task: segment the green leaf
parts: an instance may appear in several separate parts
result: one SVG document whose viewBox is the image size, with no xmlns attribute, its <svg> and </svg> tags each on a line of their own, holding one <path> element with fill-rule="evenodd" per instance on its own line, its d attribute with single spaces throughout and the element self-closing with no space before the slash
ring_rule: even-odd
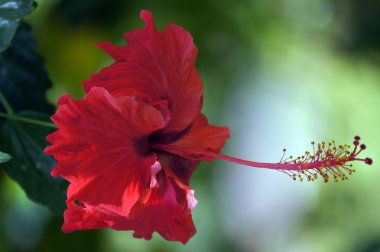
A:
<svg viewBox="0 0 380 252">
<path fill-rule="evenodd" d="M 5 153 L 0 151 L 0 163 L 4 163 L 10 161 L 12 158 L 9 154 Z"/>
<path fill-rule="evenodd" d="M 65 207 L 65 198 L 67 183 L 62 179 L 51 177 L 50 172 L 56 162 L 52 157 L 46 155 L 43 151 L 47 144 L 45 137 L 47 134 L 51 133 L 53 129 L 11 119 L 0 118 L 0 149 L 8 153 L 12 153 L 13 160 L 3 165 L 6 172 L 9 176 L 19 183 L 26 193 L 29 198 L 38 203 L 46 205 L 55 213 L 61 213 Z M 54 107 L 47 103 L 45 96 L 47 89 L 51 87 L 51 83 L 43 67 L 43 60 L 36 54 L 35 47 L 35 42 L 31 34 L 29 26 L 24 23 L 20 26 L 12 42 L 12 46 L 7 49 L 0 60 L 0 89 L 13 111 L 13 116 L 22 116 L 48 122 L 50 117 L 54 111 Z M 3 114 L 7 112 L 6 106 L 0 106 L 0 110 Z"/>
<path fill-rule="evenodd" d="M 16 31 L 20 21 L 24 16 L 32 12 L 36 8 L 36 3 L 32 0 L 0 0 L 0 53 L 6 50 L 10 45 L 13 37 Z"/>
<path fill-rule="evenodd" d="M 31 30 L 30 26 L 22 22 L 13 40 L 11 47 L 4 52 L 0 61 L 0 88 L 9 101 L 11 106 L 15 111 L 30 110 L 52 114 L 54 111 L 54 107 L 47 103 L 46 98 L 46 90 L 50 88 L 52 85 L 44 68 L 44 64 L 43 60 L 36 52 L 36 44 L 31 34 Z"/>
</svg>

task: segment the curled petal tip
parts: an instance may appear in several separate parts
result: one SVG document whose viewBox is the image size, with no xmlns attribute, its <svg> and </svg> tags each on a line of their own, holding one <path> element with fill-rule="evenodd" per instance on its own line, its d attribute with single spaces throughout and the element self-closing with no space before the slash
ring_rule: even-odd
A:
<svg viewBox="0 0 380 252">
<path fill-rule="evenodd" d="M 150 17 L 148 16 L 152 17 L 153 16 L 151 12 L 148 10 L 143 9 L 143 10 L 140 11 L 140 18 L 143 19 L 146 17 Z"/>
<path fill-rule="evenodd" d="M 142 10 L 140 13 L 140 17 L 145 23 L 148 30 L 152 30 L 150 29 L 156 30 L 154 22 L 153 14 L 150 11 L 146 10 Z"/>
</svg>

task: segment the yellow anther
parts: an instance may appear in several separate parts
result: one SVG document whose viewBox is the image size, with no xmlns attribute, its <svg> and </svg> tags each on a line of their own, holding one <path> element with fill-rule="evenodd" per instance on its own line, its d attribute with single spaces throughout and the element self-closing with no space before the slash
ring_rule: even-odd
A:
<svg viewBox="0 0 380 252">
<path fill-rule="evenodd" d="M 326 184 L 330 179 L 336 182 L 340 180 L 344 181 L 356 171 L 350 167 L 354 166 L 350 162 L 354 160 L 365 160 L 363 159 L 355 159 L 358 152 L 349 150 L 350 146 L 348 144 L 336 146 L 334 141 L 316 143 L 312 140 L 313 150 L 313 155 L 311 155 L 309 151 L 305 151 L 305 154 L 296 157 L 290 156 L 284 160 L 282 159 L 285 155 L 286 149 L 283 149 L 284 154 L 280 162 L 291 168 L 287 168 L 282 171 L 287 174 L 294 180 L 298 180 L 302 182 L 304 179 L 308 181 L 314 181 L 320 176 Z M 315 149 L 314 144 L 317 144 L 318 149 Z"/>
</svg>

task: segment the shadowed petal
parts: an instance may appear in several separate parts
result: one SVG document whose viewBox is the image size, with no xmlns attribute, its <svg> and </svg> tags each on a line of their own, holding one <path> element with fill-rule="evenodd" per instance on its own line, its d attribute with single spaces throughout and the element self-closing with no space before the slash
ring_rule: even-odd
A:
<svg viewBox="0 0 380 252">
<path fill-rule="evenodd" d="M 161 164 L 165 167 L 169 167 L 172 172 L 180 179 L 183 184 L 189 185 L 190 179 L 194 170 L 195 170 L 200 161 L 188 159 L 168 152 L 162 151 L 156 151 L 157 157 Z"/>
</svg>

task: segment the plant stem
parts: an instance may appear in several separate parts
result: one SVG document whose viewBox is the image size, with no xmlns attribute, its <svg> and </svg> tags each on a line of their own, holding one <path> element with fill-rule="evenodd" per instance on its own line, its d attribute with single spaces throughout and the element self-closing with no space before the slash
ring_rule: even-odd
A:
<svg viewBox="0 0 380 252">
<path fill-rule="evenodd" d="M 10 104 L 5 96 L 1 90 L 0 93 L 0 102 L 3 106 L 5 110 L 7 113 L 8 114 L 13 114 L 14 112 Z"/>
<path fill-rule="evenodd" d="M 12 114 L 8 114 L 0 112 L 0 117 L 3 117 L 12 120 L 28 123 L 44 127 L 54 128 L 55 129 L 57 128 L 56 125 L 50 122 L 42 121 L 35 119 L 19 116 L 14 115 Z M 1 94 L 0 96 L 1 97 Z M 1 101 L 1 98 L 0 99 Z"/>
<path fill-rule="evenodd" d="M 57 128 L 56 125 L 50 122 L 42 121 L 36 119 L 19 116 L 14 115 L 14 112 L 9 102 L 1 90 L 0 91 L 0 104 L 3 105 L 4 109 L 5 109 L 6 113 L 0 112 L 0 117 L 3 117 L 11 120 L 23 122 L 32 124 L 44 127 L 54 128 L 56 129 Z"/>
</svg>

